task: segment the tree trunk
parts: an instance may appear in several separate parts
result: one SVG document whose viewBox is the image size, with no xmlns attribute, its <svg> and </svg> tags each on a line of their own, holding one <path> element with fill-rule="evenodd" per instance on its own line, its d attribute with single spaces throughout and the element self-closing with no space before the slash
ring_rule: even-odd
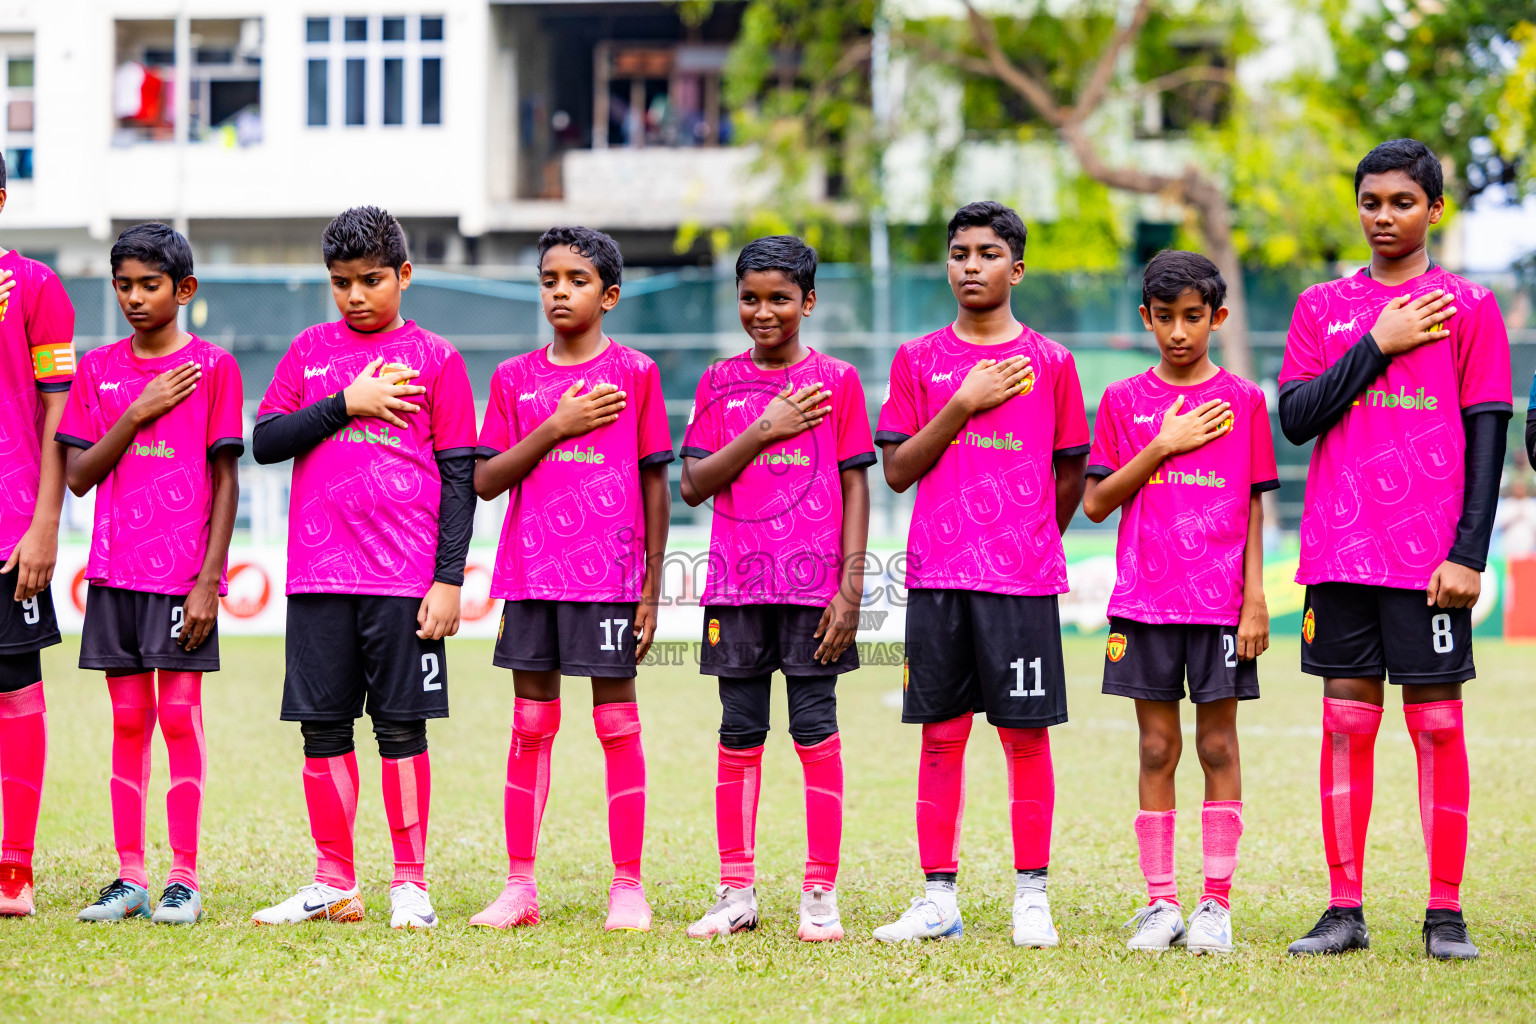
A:
<svg viewBox="0 0 1536 1024">
<path fill-rule="evenodd" d="M 1208 257 L 1216 264 L 1227 284 L 1226 304 L 1229 311 L 1228 319 L 1219 332 L 1224 367 L 1234 374 L 1256 381 L 1256 370 L 1249 336 L 1246 291 L 1242 265 L 1232 237 L 1230 213 L 1226 198 L 1216 184 L 1191 167 L 1181 181 L 1184 201 L 1193 209 Z"/>
</svg>

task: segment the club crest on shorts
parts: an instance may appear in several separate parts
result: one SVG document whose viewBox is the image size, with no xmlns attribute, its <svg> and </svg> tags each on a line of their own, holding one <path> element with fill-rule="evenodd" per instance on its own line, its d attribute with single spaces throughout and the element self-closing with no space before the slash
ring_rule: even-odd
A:
<svg viewBox="0 0 1536 1024">
<path fill-rule="evenodd" d="M 708 622 L 707 630 L 708 640 L 712 647 L 716 646 L 720 639 L 720 624 L 718 618 L 711 618 Z"/>
<path fill-rule="evenodd" d="M 905 659 L 903 662 L 903 689 L 904 693 L 908 689 L 909 683 L 909 663 Z"/>
<path fill-rule="evenodd" d="M 1310 644 L 1314 639 L 1316 631 L 1316 627 L 1315 618 L 1313 610 L 1309 607 L 1305 613 L 1302 624 L 1302 636 L 1305 641 Z"/>
<path fill-rule="evenodd" d="M 1107 645 L 1107 656 L 1111 662 L 1117 662 L 1121 660 L 1126 650 L 1127 642 L 1125 635 L 1117 632 L 1109 634 Z"/>
</svg>

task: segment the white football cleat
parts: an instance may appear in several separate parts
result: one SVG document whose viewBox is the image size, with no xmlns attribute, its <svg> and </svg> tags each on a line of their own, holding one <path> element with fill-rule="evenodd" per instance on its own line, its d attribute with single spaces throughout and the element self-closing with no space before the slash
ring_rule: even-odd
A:
<svg viewBox="0 0 1536 1024">
<path fill-rule="evenodd" d="M 324 883 L 314 882 L 301 887 L 295 895 L 273 906 L 258 911 L 251 917 L 254 924 L 296 924 L 314 920 L 323 920 L 341 923 L 359 922 L 364 920 L 365 912 L 358 887 L 342 890 Z"/>
<path fill-rule="evenodd" d="M 1231 916 L 1230 910 L 1213 899 L 1203 899 L 1188 919 L 1186 939 L 1187 948 L 1192 953 L 1198 955 L 1206 953 L 1229 953 L 1233 951 Z"/>
<path fill-rule="evenodd" d="M 1012 939 L 1015 946 L 1030 948 L 1053 948 L 1059 945 L 1059 937 L 1052 921 L 1047 895 L 1042 891 L 1030 890 L 1016 893 L 1012 911 Z"/>
<path fill-rule="evenodd" d="M 910 906 L 897 921 L 874 930 L 873 936 L 876 940 L 889 943 L 933 939 L 950 939 L 963 937 L 963 923 L 958 907 L 952 898 L 941 902 L 926 896 L 912 899 Z"/>
<path fill-rule="evenodd" d="M 759 923 L 759 909 L 754 887 L 735 888 L 722 884 L 716 888 L 717 902 L 705 915 L 688 927 L 686 933 L 689 937 L 698 938 L 724 937 L 743 931 L 755 929 Z"/>
<path fill-rule="evenodd" d="M 834 889 L 817 887 L 801 893 L 799 913 L 800 919 L 798 938 L 803 941 L 838 941 L 844 938 L 844 932 L 839 913 Z"/>
<path fill-rule="evenodd" d="M 438 921 L 426 890 L 414 883 L 406 882 L 391 887 L 391 927 L 395 929 L 426 929 L 434 927 Z"/>
<path fill-rule="evenodd" d="M 1134 928 L 1135 932 L 1127 944 L 1128 949 L 1146 951 L 1162 951 L 1171 947 L 1185 945 L 1186 931 L 1179 906 L 1171 901 L 1160 899 L 1140 909 L 1125 925 Z"/>
</svg>

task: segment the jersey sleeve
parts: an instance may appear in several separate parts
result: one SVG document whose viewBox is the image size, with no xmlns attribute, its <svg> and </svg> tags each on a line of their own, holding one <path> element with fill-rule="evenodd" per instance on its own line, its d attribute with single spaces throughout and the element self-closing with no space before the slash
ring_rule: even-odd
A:
<svg viewBox="0 0 1536 1024">
<path fill-rule="evenodd" d="M 87 450 L 99 441 L 104 432 L 101 428 L 98 419 L 99 402 L 94 379 L 88 367 L 83 367 L 70 391 L 55 437 L 59 443 Z"/>
<path fill-rule="evenodd" d="M 636 383 L 640 392 L 637 417 L 639 465 L 642 469 L 671 462 L 675 459 L 661 384 L 659 366 L 648 360 Z"/>
<path fill-rule="evenodd" d="M 1328 368 L 1319 330 L 1318 317 L 1312 308 L 1307 292 L 1303 292 L 1296 303 L 1287 335 L 1281 369 L 1278 379 L 1279 384 L 1283 385 L 1291 381 L 1304 381 L 1314 379 Z"/>
<path fill-rule="evenodd" d="M 1091 443 L 1089 461 L 1086 471 L 1086 476 L 1107 477 L 1123 466 L 1120 452 L 1119 423 L 1115 408 L 1116 400 L 1112 390 L 1105 393 L 1098 406 Z"/>
<path fill-rule="evenodd" d="M 1250 477 L 1252 493 L 1259 493 L 1280 488 L 1272 433 L 1266 398 L 1261 391 L 1256 394 L 1250 410 Z"/>
<path fill-rule="evenodd" d="M 213 369 L 211 404 L 208 438 L 210 453 L 232 447 L 238 455 L 244 453 L 243 425 L 243 384 L 237 362 L 231 355 L 223 354 Z"/>
<path fill-rule="evenodd" d="M 901 443 L 916 435 L 922 427 L 917 380 L 911 364 L 911 354 L 907 346 L 903 345 L 898 349 L 892 365 L 874 439 L 877 443 Z"/>
<path fill-rule="evenodd" d="M 429 394 L 431 401 L 430 418 L 434 451 L 438 454 L 453 452 L 468 455 L 472 453 L 477 443 L 473 392 L 462 355 L 452 349 L 439 367 Z"/>
<path fill-rule="evenodd" d="M 290 346 L 278 363 L 271 381 L 258 407 L 257 416 L 258 422 L 273 416 L 288 415 L 298 411 L 302 397 L 302 356 L 300 349 L 301 335 Z"/>
<path fill-rule="evenodd" d="M 1055 422 L 1053 453 L 1056 457 L 1083 455 L 1090 452 L 1088 428 L 1082 389 L 1071 352 L 1064 352 L 1061 363 L 1053 377 Z"/>
<path fill-rule="evenodd" d="M 62 283 L 55 274 L 45 269 L 40 276 L 39 286 L 26 307 L 25 326 L 37 389 L 45 392 L 69 390 L 77 365 L 73 340 L 75 312 Z"/>
<path fill-rule="evenodd" d="M 479 457 L 492 458 L 510 449 L 517 441 L 515 409 L 511 405 L 516 392 L 511 367 L 503 363 L 492 376 L 489 399 L 485 418 L 481 428 L 475 454 Z"/>
<path fill-rule="evenodd" d="M 1457 354 L 1458 391 L 1461 409 L 1466 413 L 1489 411 L 1510 413 L 1512 409 L 1511 353 L 1507 329 L 1496 299 L 1490 291 L 1470 312 L 1466 343 Z"/>
<path fill-rule="evenodd" d="M 836 434 L 836 456 L 839 471 L 866 467 L 875 463 L 874 444 L 869 425 L 865 394 L 856 369 L 850 367 L 846 372 L 834 398 L 835 406 L 834 415 Z"/>
<path fill-rule="evenodd" d="M 721 407 L 719 402 L 713 400 L 713 379 L 715 367 L 706 370 L 698 383 L 685 430 L 681 452 L 682 457 L 705 458 L 720 450 L 726 442 L 721 438 Z"/>
</svg>

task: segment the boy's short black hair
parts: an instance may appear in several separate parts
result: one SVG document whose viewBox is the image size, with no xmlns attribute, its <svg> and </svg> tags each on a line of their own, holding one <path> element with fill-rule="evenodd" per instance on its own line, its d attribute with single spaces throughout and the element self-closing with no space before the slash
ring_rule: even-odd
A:
<svg viewBox="0 0 1536 1024">
<path fill-rule="evenodd" d="M 1425 144 L 1413 139 L 1393 139 L 1378 145 L 1360 161 L 1355 172 L 1354 186 L 1357 196 L 1363 179 L 1367 174 L 1380 174 L 1400 169 L 1424 190 L 1430 204 L 1443 197 L 1443 171 L 1439 161 Z"/>
<path fill-rule="evenodd" d="M 946 245 L 952 241 L 959 230 L 970 227 L 988 227 L 1009 245 L 1014 261 L 1023 261 L 1027 237 L 1027 228 L 1015 210 L 995 201 L 979 201 L 965 205 L 956 212 L 948 224 Z"/>
<path fill-rule="evenodd" d="M 110 262 L 114 277 L 123 262 L 132 259 L 157 269 L 169 277 L 174 288 L 184 279 L 194 274 L 193 254 L 189 242 L 183 235 L 164 223 L 150 222 L 129 227 L 119 235 L 110 252 Z"/>
<path fill-rule="evenodd" d="M 1228 286 L 1216 265 L 1206 257 L 1197 253 L 1178 250 L 1163 250 L 1155 255 L 1145 269 L 1142 291 L 1142 303 L 1150 309 L 1154 299 L 1169 303 L 1174 302 L 1187 290 L 1194 290 L 1213 313 L 1223 305 Z"/>
<path fill-rule="evenodd" d="M 619 246 L 612 237 L 600 231 L 580 226 L 558 226 L 546 230 L 537 241 L 539 264 L 541 270 L 544 255 L 552 248 L 563 245 L 568 247 L 591 262 L 597 270 L 604 289 L 621 284 L 623 261 Z"/>
<path fill-rule="evenodd" d="M 756 239 L 747 244 L 739 254 L 735 269 L 736 281 L 739 286 L 746 273 L 757 271 L 780 271 L 800 288 L 803 297 L 814 290 L 818 256 L 814 249 L 795 236 L 787 235 L 775 235 Z"/>
<path fill-rule="evenodd" d="M 398 221 L 384 209 L 374 206 L 359 206 L 346 210 L 331 221 L 322 233 L 322 253 L 327 268 L 341 261 L 366 260 L 376 266 L 393 268 L 398 274 L 409 258 L 405 235 Z"/>
</svg>

